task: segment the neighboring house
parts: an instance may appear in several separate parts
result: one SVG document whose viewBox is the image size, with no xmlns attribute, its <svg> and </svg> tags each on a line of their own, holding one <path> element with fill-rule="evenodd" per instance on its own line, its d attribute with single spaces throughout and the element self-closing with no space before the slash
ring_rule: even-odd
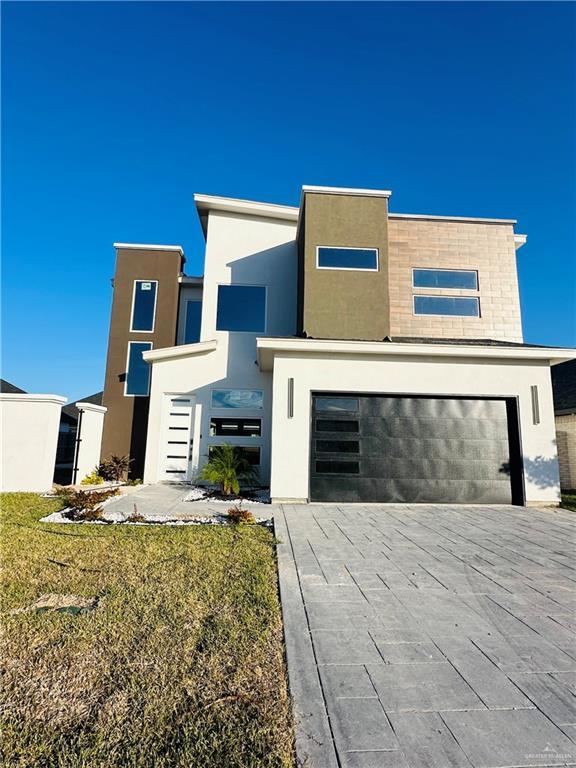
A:
<svg viewBox="0 0 576 768">
<path fill-rule="evenodd" d="M 9 394 L 26 394 L 25 390 L 21 389 L 18 387 L 5 380 L 0 378 L 0 393 Z"/>
<path fill-rule="evenodd" d="M 117 256 L 104 398 L 105 418 L 102 455 L 129 453 L 134 460 L 132 474 L 150 482 L 191 480 L 217 444 L 232 443 L 257 467 L 274 500 L 302 501 L 522 503 L 556 503 L 559 493 L 550 366 L 573 357 L 575 351 L 523 344 L 515 252 L 527 239 L 514 231 L 514 220 L 389 213 L 387 191 L 304 187 L 299 208 L 196 194 L 195 201 L 206 239 L 204 278 L 184 276 L 184 253 L 179 246 L 115 244 Z"/>
<path fill-rule="evenodd" d="M 560 474 L 560 483 L 563 490 L 576 490 L 576 359 L 556 366 L 552 370 L 552 380 L 554 400 L 558 455 Z"/>
<path fill-rule="evenodd" d="M 78 403 L 88 403 L 101 406 L 102 402 L 103 392 L 99 392 L 90 396 L 63 406 L 60 422 L 55 466 L 54 477 L 54 482 L 63 485 L 67 485 L 83 478 L 74 478 L 74 460 L 76 453 L 76 442 L 78 434 L 78 425 L 80 412 L 78 408 Z"/>
</svg>

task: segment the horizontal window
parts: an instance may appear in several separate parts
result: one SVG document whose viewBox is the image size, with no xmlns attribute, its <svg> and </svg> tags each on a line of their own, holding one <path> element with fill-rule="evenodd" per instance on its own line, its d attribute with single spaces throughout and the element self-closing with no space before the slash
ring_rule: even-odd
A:
<svg viewBox="0 0 576 768">
<path fill-rule="evenodd" d="M 255 419 L 217 418 L 211 418 L 210 423 L 210 436 L 233 436 L 261 437 L 261 419 Z"/>
<path fill-rule="evenodd" d="M 261 409 L 263 406 L 263 391 L 259 390 L 242 390 L 235 389 L 231 390 L 212 390 L 212 407 L 217 408 L 230 408 Z"/>
<path fill-rule="evenodd" d="M 332 432 L 359 433 L 359 422 L 354 420 L 316 419 L 316 431 Z"/>
<path fill-rule="evenodd" d="M 197 300 L 188 300 L 186 303 L 186 314 L 185 321 L 184 344 L 198 343 L 200 339 L 202 302 Z"/>
<path fill-rule="evenodd" d="M 234 451 L 251 465 L 256 466 L 260 464 L 260 447 L 254 446 L 234 446 Z M 208 453 L 210 459 L 214 454 L 214 450 L 220 446 L 213 445 L 209 446 Z"/>
<path fill-rule="evenodd" d="M 154 322 L 156 303 L 157 285 L 157 281 L 148 281 L 138 280 L 134 282 L 133 304 L 132 309 L 131 326 L 130 330 L 138 332 L 152 332 L 154 329 Z"/>
<path fill-rule="evenodd" d="M 316 460 L 316 473 L 335 474 L 359 474 L 359 462 L 355 461 L 322 460 Z"/>
<path fill-rule="evenodd" d="M 467 289 L 472 290 L 478 290 L 478 273 L 474 270 L 415 269 L 414 269 L 413 270 L 413 286 L 421 288 Z"/>
<path fill-rule="evenodd" d="M 421 296 L 417 294 L 414 298 L 414 311 L 416 315 L 433 315 L 448 316 L 479 317 L 479 302 L 477 298 L 471 297 Z"/>
<path fill-rule="evenodd" d="M 354 440 L 316 440 L 316 451 L 320 453 L 351 453 L 355 454 L 359 453 L 359 442 Z"/>
<path fill-rule="evenodd" d="M 142 353 L 152 348 L 152 342 L 129 342 L 127 368 L 125 390 L 125 395 L 142 396 L 146 396 L 149 394 L 150 372 L 150 366 L 142 359 Z"/>
<path fill-rule="evenodd" d="M 357 398 L 325 397 L 315 397 L 315 407 L 317 411 L 338 411 L 357 412 L 359 408 L 359 402 Z"/>
<path fill-rule="evenodd" d="M 368 248 L 333 247 L 319 246 L 317 249 L 317 268 L 334 269 L 365 270 L 374 271 L 378 271 L 378 249 Z"/>
<path fill-rule="evenodd" d="M 263 333 L 266 329 L 266 290 L 264 286 L 219 285 L 218 290 L 218 295 L 216 329 L 222 331 Z"/>
</svg>

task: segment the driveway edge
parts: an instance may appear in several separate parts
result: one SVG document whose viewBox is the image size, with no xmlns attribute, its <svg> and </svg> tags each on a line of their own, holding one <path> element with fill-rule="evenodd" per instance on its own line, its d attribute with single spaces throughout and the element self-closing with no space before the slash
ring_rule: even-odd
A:
<svg viewBox="0 0 576 768">
<path fill-rule="evenodd" d="M 295 728 L 296 756 L 298 768 L 339 768 L 315 659 L 294 556 L 283 509 L 274 512 L 274 524 L 277 541 L 277 561 L 289 684 Z"/>
</svg>

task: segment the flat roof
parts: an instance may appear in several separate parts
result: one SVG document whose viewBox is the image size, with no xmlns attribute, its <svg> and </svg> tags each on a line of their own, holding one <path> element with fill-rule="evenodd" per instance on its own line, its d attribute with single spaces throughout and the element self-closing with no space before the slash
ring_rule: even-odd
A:
<svg viewBox="0 0 576 768">
<path fill-rule="evenodd" d="M 128 243 L 114 242 L 112 246 L 116 249 L 148 250 L 174 251 L 184 255 L 184 251 L 181 245 L 146 244 L 136 243 Z"/>
</svg>

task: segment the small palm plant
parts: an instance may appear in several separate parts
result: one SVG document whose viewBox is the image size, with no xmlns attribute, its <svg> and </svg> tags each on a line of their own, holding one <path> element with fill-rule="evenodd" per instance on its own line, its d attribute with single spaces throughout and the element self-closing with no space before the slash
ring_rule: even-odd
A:
<svg viewBox="0 0 576 768">
<path fill-rule="evenodd" d="M 242 455 L 240 450 L 228 444 L 223 444 L 212 449 L 207 463 L 200 472 L 200 479 L 219 486 L 223 495 L 227 496 L 240 493 L 240 482 L 255 482 L 257 478 L 257 472 L 253 467 Z"/>
<path fill-rule="evenodd" d="M 131 464 L 134 461 L 127 455 L 123 456 L 113 455 L 102 461 L 99 468 L 99 474 L 106 479 L 120 482 L 126 478 Z"/>
</svg>

